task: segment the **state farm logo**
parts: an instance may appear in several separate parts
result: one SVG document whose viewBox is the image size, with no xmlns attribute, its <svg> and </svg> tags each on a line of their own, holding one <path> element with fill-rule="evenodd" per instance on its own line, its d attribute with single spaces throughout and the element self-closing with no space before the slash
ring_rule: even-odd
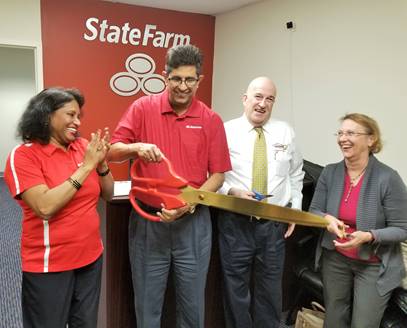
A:
<svg viewBox="0 0 407 328">
<path fill-rule="evenodd" d="M 136 94 L 141 90 L 145 95 L 158 94 L 165 90 L 165 78 L 159 74 L 154 73 L 156 66 L 153 58 L 143 53 L 137 53 L 127 57 L 125 65 L 127 72 L 120 72 L 113 75 L 110 80 L 110 87 L 115 93 L 121 96 L 132 96 Z"/>
</svg>

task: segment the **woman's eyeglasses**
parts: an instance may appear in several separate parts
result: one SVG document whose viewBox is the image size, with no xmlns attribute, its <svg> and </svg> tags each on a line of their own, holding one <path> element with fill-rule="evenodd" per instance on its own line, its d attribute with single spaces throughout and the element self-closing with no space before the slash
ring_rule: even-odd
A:
<svg viewBox="0 0 407 328">
<path fill-rule="evenodd" d="M 362 135 L 370 135 L 370 133 L 361 132 L 351 131 L 337 131 L 334 135 L 339 138 L 343 136 L 350 137 L 350 138 L 355 137 Z"/>
</svg>

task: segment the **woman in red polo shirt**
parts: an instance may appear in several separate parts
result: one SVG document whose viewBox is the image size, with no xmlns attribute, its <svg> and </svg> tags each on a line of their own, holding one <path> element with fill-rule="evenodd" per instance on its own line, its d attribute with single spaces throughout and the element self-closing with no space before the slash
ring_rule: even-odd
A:
<svg viewBox="0 0 407 328">
<path fill-rule="evenodd" d="M 23 214 L 21 247 L 22 261 L 22 303 L 24 327 L 58 328 L 73 327 L 96 327 L 101 278 L 103 247 L 99 230 L 99 217 L 96 207 L 100 195 L 105 199 L 111 199 L 113 192 L 113 179 L 105 158 L 109 148 L 109 132 L 107 128 L 102 132 L 99 130 L 91 135 L 90 142 L 78 136 L 78 132 L 84 98 L 78 90 L 73 89 L 52 88 L 44 90 L 32 98 L 21 118 L 18 128 L 23 143 L 13 149 L 8 158 L 5 170 L 5 180 L 12 194 L 22 208 Z"/>
<path fill-rule="evenodd" d="M 326 314 L 324 328 L 348 327 L 365 328 L 378 328 L 393 289 L 399 286 L 405 273 L 402 263 L 400 242 L 407 239 L 407 193 L 405 185 L 396 171 L 377 160 L 374 154 L 380 152 L 382 145 L 379 128 L 376 121 L 364 114 L 352 113 L 341 118 L 341 126 L 337 133 L 337 141 L 344 158 L 341 162 L 326 166 L 320 176 L 309 210 L 328 219 L 330 223 L 322 235 L 317 250 L 317 262 L 321 259 Z"/>
</svg>

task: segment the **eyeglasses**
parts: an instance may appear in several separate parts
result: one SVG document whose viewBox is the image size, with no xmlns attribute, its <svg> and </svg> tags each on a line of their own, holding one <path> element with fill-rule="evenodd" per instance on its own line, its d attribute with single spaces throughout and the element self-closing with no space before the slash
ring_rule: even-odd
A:
<svg viewBox="0 0 407 328">
<path fill-rule="evenodd" d="M 350 138 L 355 137 L 362 135 L 370 135 L 372 134 L 363 132 L 349 131 L 339 131 L 334 134 L 334 135 L 339 138 L 343 136 L 350 137 Z"/>
<path fill-rule="evenodd" d="M 183 82 L 187 87 L 191 88 L 195 86 L 199 80 L 199 78 L 191 77 L 182 78 L 178 76 L 172 76 L 174 77 L 169 77 L 168 80 L 171 84 L 171 85 L 175 87 L 180 86 Z"/>
</svg>

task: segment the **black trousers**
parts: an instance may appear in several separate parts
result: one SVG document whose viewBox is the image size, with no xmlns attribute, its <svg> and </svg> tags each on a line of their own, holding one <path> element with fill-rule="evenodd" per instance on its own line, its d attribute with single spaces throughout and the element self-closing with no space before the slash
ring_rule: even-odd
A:
<svg viewBox="0 0 407 328">
<path fill-rule="evenodd" d="M 279 328 L 282 309 L 282 278 L 285 254 L 285 245 L 284 234 L 288 225 L 266 220 L 260 220 L 229 212 L 220 212 L 218 217 L 219 237 L 219 243 L 224 285 L 224 301 L 226 328 Z M 253 284 L 253 296 L 250 290 L 251 280 Z"/>
<path fill-rule="evenodd" d="M 101 255 L 96 261 L 84 267 L 68 271 L 44 273 L 37 273 L 23 272 L 22 291 L 22 300 L 23 324 L 24 328 L 66 328 L 67 323 L 69 328 L 96 328 L 101 281 L 103 257 Z"/>
</svg>

